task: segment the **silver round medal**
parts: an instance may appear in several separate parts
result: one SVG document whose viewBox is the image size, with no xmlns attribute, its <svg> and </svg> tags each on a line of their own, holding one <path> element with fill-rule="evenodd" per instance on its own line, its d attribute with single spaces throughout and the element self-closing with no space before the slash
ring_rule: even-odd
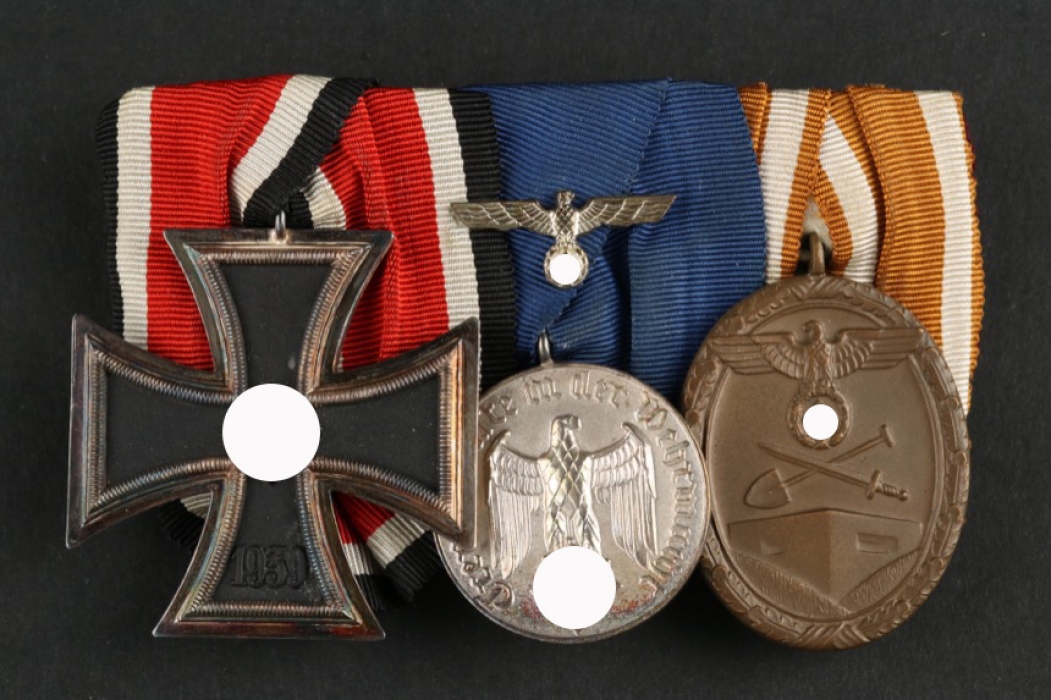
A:
<svg viewBox="0 0 1051 700">
<path fill-rule="evenodd" d="M 709 521 L 708 485 L 702 458 L 692 434 L 673 406 L 646 385 L 623 373 L 596 365 L 547 363 L 516 375 L 490 390 L 480 401 L 478 478 L 482 489 L 473 548 L 439 536 L 439 549 L 447 570 L 466 597 L 489 618 L 514 632 L 544 641 L 577 642 L 607 638 L 650 618 L 676 594 L 696 566 Z M 617 581 L 613 607 L 600 621 L 582 629 L 567 629 L 552 623 L 540 612 L 532 592 L 534 573 L 547 555 L 566 546 L 586 547 L 607 560 Z"/>
</svg>

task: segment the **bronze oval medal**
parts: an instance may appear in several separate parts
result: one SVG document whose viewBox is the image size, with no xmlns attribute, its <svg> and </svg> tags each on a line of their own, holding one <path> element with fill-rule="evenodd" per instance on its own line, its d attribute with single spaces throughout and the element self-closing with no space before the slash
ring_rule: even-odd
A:
<svg viewBox="0 0 1051 700">
<path fill-rule="evenodd" d="M 937 584 L 956 545 L 964 517 L 969 481 L 969 447 L 964 414 L 949 369 L 932 339 L 910 312 L 876 289 L 834 276 L 802 275 L 762 289 L 730 310 L 710 333 L 692 365 L 684 390 L 686 418 L 699 441 L 709 470 L 713 520 L 701 559 L 711 587 L 736 616 L 761 634 L 787 645 L 813 649 L 850 648 L 880 637 L 908 618 Z M 824 436 L 809 436 L 802 418 L 815 403 L 834 409 L 839 426 Z"/>
</svg>

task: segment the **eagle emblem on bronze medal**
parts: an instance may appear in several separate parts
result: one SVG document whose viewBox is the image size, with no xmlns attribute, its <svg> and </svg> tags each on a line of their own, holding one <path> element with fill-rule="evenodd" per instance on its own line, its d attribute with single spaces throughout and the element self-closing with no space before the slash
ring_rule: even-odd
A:
<svg viewBox="0 0 1051 700">
<path fill-rule="evenodd" d="M 577 435 L 583 424 L 576 415 L 562 415 L 553 419 L 550 428 L 550 446 L 543 454 L 533 457 L 522 454 L 506 445 L 509 435 L 506 431 L 496 436 L 489 451 L 490 478 L 491 536 L 493 556 L 503 577 L 509 577 L 530 551 L 534 516 L 542 513 L 546 553 L 571 545 L 583 546 L 602 554 L 601 531 L 594 507 L 595 500 L 607 506 L 614 543 L 645 569 L 649 563 L 649 555 L 656 555 L 656 536 L 654 462 L 651 448 L 635 426 L 623 423 L 623 437 L 602 449 L 590 453 L 581 449 Z"/>
<path fill-rule="evenodd" d="M 788 424 L 797 440 L 809 447 L 821 449 L 837 445 L 849 432 L 851 421 L 851 409 L 835 382 L 861 369 L 885 369 L 893 367 L 909 356 L 922 342 L 922 330 L 914 328 L 841 329 L 831 341 L 823 324 L 815 319 L 803 323 L 801 339 L 791 332 L 720 337 L 709 339 L 717 356 L 738 374 L 749 375 L 777 372 L 800 382 L 788 409 Z M 823 440 L 814 439 L 803 430 L 802 418 L 807 409 L 818 403 L 830 405 L 839 416 L 839 427 L 832 436 Z"/>
</svg>

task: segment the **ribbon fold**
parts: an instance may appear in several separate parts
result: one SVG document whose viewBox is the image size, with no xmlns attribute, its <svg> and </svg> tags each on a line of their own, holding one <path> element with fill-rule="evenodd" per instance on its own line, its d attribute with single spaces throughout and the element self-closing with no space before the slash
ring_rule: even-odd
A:
<svg viewBox="0 0 1051 700">
<path fill-rule="evenodd" d="M 815 228 L 828 236 L 832 250 L 830 272 L 878 287 L 914 313 L 939 345 L 953 374 L 965 411 L 969 408 L 984 301 L 984 282 L 973 173 L 973 159 L 959 96 L 949 92 L 920 92 L 893 90 L 878 86 L 849 88 L 841 93 L 822 90 L 772 90 L 761 84 L 740 89 L 759 163 L 767 220 L 767 282 L 773 282 L 795 273 L 804 228 Z"/>
</svg>

